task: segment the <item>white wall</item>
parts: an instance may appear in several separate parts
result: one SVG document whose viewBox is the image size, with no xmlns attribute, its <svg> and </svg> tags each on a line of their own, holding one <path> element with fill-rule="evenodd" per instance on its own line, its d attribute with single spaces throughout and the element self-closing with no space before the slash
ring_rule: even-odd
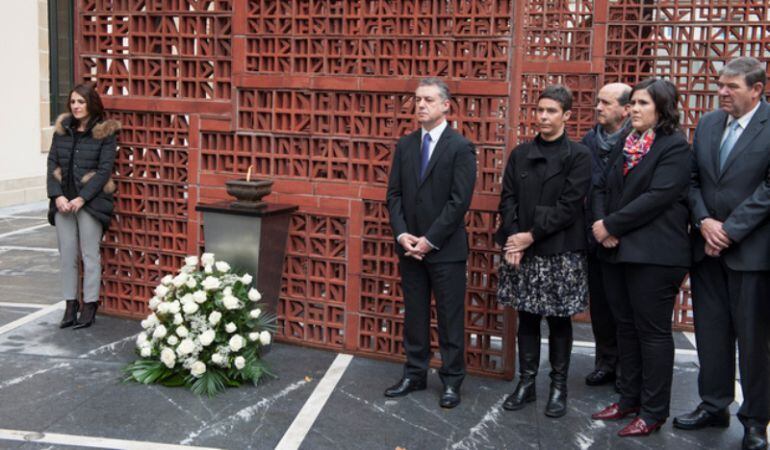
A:
<svg viewBox="0 0 770 450">
<path fill-rule="evenodd" d="M 44 137 L 50 136 L 50 130 L 44 130 L 49 124 L 48 82 L 47 5 L 46 0 L 21 0 L 6 3 L 0 21 L 0 59 L 4 70 L 0 70 L 0 85 L 2 89 L 0 105 L 0 206 L 34 202 L 45 199 L 45 164 L 49 142 L 43 143 Z"/>
</svg>

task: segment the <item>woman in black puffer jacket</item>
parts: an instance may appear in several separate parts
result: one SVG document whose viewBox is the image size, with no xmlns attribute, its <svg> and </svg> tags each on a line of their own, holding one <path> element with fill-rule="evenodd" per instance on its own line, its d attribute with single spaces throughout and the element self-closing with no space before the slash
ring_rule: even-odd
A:
<svg viewBox="0 0 770 450">
<path fill-rule="evenodd" d="M 48 218 L 50 223 L 56 226 L 59 250 L 63 297 L 66 301 L 66 308 L 60 327 L 86 328 L 94 323 L 98 303 L 101 278 L 100 243 L 103 233 L 109 225 L 113 208 L 113 196 L 115 186 L 111 178 L 116 154 L 116 133 L 120 128 L 120 123 L 114 120 L 105 120 L 102 102 L 93 85 L 89 83 L 76 86 L 69 94 L 69 112 L 58 116 L 47 163 L 47 190 L 50 203 Z M 78 248 L 82 256 L 84 273 L 83 292 L 84 307 L 79 319 L 77 297 L 78 275 Z"/>
</svg>

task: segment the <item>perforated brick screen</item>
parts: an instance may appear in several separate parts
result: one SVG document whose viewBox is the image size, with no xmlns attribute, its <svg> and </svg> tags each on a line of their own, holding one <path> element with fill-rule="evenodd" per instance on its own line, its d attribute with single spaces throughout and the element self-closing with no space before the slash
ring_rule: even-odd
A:
<svg viewBox="0 0 770 450">
<path fill-rule="evenodd" d="M 515 317 L 497 306 L 495 299 L 497 252 L 492 242 L 501 171 L 512 146 L 534 135 L 534 109 L 538 93 L 550 82 L 565 82 L 575 92 L 575 113 L 568 132 L 577 139 L 593 125 L 595 92 L 606 81 L 634 82 L 651 75 L 669 77 L 680 88 L 685 129 L 691 131 L 701 114 L 715 107 L 715 75 L 725 59 L 743 54 L 764 58 L 770 50 L 768 2 L 725 0 L 594 0 L 78 0 L 76 18 L 77 79 L 96 81 L 111 115 L 124 122 L 115 174 L 119 189 L 115 219 L 103 245 L 105 311 L 132 317 L 144 316 L 151 291 L 165 272 L 177 269 L 184 255 L 197 253 L 202 247 L 201 219 L 194 205 L 227 198 L 222 184 L 254 165 L 257 174 L 276 180 L 270 201 L 299 204 L 300 210 L 292 217 L 279 311 L 279 337 L 285 341 L 387 358 L 402 358 L 402 300 L 398 270 L 384 204 L 385 188 L 394 140 L 414 129 L 412 93 L 420 76 L 439 76 L 448 80 L 453 93 L 451 124 L 478 145 L 479 175 L 471 211 L 466 218 L 470 233 L 469 286 L 466 302 L 466 359 L 472 372 L 504 377 L 513 376 Z M 688 291 L 684 288 L 675 308 L 674 323 L 677 328 L 691 328 L 692 317 Z"/>
</svg>

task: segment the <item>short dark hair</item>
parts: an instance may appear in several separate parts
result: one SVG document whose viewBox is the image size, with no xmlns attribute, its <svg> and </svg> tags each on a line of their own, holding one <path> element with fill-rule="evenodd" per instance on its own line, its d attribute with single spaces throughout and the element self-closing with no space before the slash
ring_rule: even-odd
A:
<svg viewBox="0 0 770 450">
<path fill-rule="evenodd" d="M 649 78 L 642 81 L 633 87 L 631 93 L 631 98 L 635 92 L 642 90 L 646 90 L 650 96 L 655 106 L 659 119 L 656 128 L 669 135 L 680 128 L 680 120 L 681 114 L 677 108 L 678 96 L 678 92 L 674 84 L 667 80 L 656 78 Z"/>
<path fill-rule="evenodd" d="M 436 86 L 439 90 L 439 94 L 443 100 L 451 100 L 451 94 L 449 89 L 446 83 L 442 79 L 435 77 L 431 77 L 420 80 L 417 87 L 428 86 Z"/>
<path fill-rule="evenodd" d="M 626 88 L 621 91 L 621 92 L 617 99 L 618 102 L 620 106 L 623 106 L 627 105 L 630 101 L 631 97 L 631 90 L 627 88 Z"/>
<path fill-rule="evenodd" d="M 560 84 L 548 85 L 538 98 L 538 102 L 543 99 L 550 99 L 559 103 L 564 113 L 571 110 L 573 98 L 570 89 L 563 85 Z"/>
<path fill-rule="evenodd" d="M 93 82 L 87 82 L 75 86 L 70 92 L 68 96 L 67 106 L 71 115 L 70 102 L 69 104 L 73 92 L 78 94 L 84 98 L 89 116 L 89 123 L 96 123 L 104 120 L 105 114 L 103 104 Z M 77 126 L 79 125 L 73 114 L 73 125 Z"/>
<path fill-rule="evenodd" d="M 763 90 L 766 83 L 767 77 L 765 69 L 760 61 L 752 57 L 738 57 L 729 61 L 719 72 L 720 76 L 724 75 L 729 77 L 738 76 L 742 76 L 749 88 L 758 82 L 762 84 Z"/>
</svg>

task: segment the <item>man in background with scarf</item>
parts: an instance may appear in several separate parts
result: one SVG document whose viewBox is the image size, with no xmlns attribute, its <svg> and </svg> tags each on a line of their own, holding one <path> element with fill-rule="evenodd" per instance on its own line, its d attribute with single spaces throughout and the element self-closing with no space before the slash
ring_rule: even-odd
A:
<svg viewBox="0 0 770 450">
<path fill-rule="evenodd" d="M 597 244 L 589 228 L 587 232 L 589 244 L 588 259 L 588 274 L 591 322 L 596 344 L 595 363 L 594 369 L 586 378 L 586 384 L 590 386 L 599 386 L 616 380 L 616 371 L 618 356 L 615 321 L 610 310 L 603 285 L 602 272 L 596 252 Z M 589 148 L 592 154 L 592 174 L 593 182 L 587 198 L 590 200 L 593 186 L 607 168 L 609 155 L 613 147 L 629 133 L 629 126 L 627 105 L 630 98 L 631 87 L 622 83 L 610 83 L 601 88 L 597 96 L 597 125 L 586 134 L 581 143 Z M 587 202 L 586 208 L 590 208 L 590 202 Z M 592 217 L 592 213 L 586 216 Z"/>
</svg>

